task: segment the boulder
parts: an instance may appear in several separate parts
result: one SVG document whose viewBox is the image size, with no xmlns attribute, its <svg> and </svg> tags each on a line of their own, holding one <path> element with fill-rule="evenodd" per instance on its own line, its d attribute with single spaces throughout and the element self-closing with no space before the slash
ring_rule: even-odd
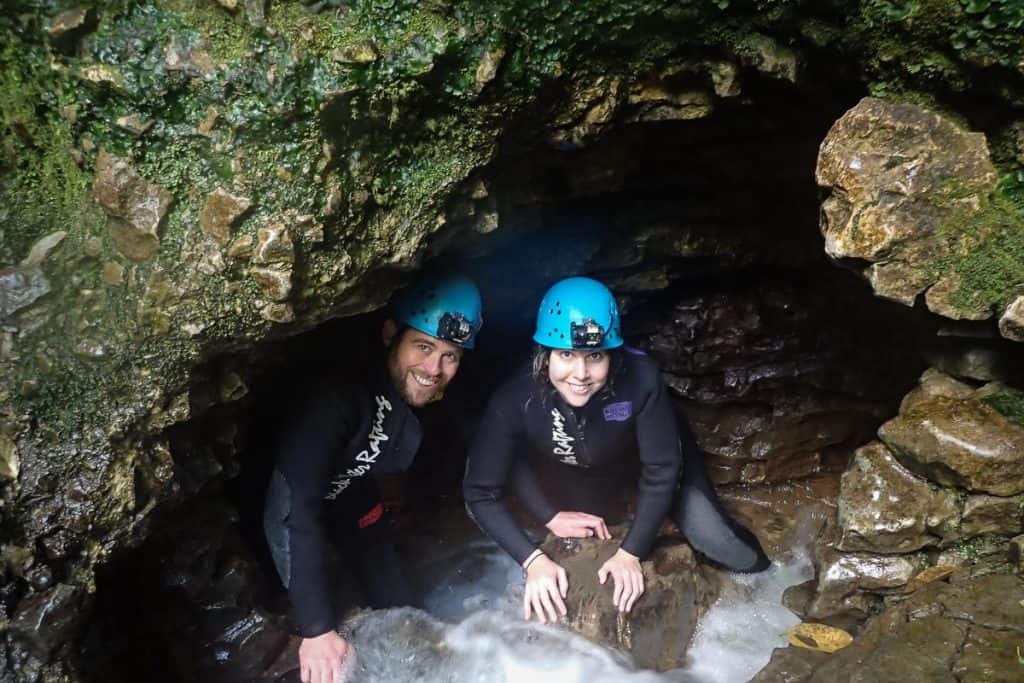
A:
<svg viewBox="0 0 1024 683">
<path fill-rule="evenodd" d="M 1024 341 L 1024 294 L 1015 298 L 1007 307 L 1004 311 L 998 322 L 998 327 L 1001 335 L 1006 338 L 1015 341 Z"/>
<path fill-rule="evenodd" d="M 968 496 L 964 502 L 961 530 L 963 537 L 968 538 L 989 534 L 1015 535 L 1024 530 L 1024 511 L 1021 497 L 1006 497 L 983 495 Z"/>
<path fill-rule="evenodd" d="M 838 548 L 844 551 L 860 551 L 890 554 L 911 552 L 924 547 L 947 543 L 959 537 L 957 530 L 960 514 L 957 496 L 953 491 L 938 488 L 904 468 L 884 444 L 876 441 L 858 449 L 850 467 L 842 476 L 838 508 L 838 521 L 841 532 Z"/>
<path fill-rule="evenodd" d="M 716 596 L 716 590 L 696 561 L 692 550 L 679 539 L 663 539 L 643 564 L 645 592 L 629 614 L 619 613 L 612 604 L 613 582 L 609 579 L 604 586 L 597 582 L 597 570 L 618 549 L 618 542 L 583 539 L 561 539 L 550 536 L 542 547 L 552 559 L 565 568 L 571 578 L 566 604 L 568 611 L 566 625 L 593 641 L 614 647 L 629 653 L 639 667 L 663 670 L 679 667 L 686 661 L 686 650 L 699 618 Z M 617 538 L 624 529 L 612 529 Z"/>
<path fill-rule="evenodd" d="M 954 212 L 977 210 L 996 184 L 997 174 L 989 156 L 984 134 L 967 132 L 938 114 L 913 105 L 899 104 L 869 97 L 863 99 L 834 124 L 820 147 L 816 171 L 817 183 L 832 193 L 823 203 L 821 229 L 825 237 L 825 250 L 831 257 L 864 259 L 870 263 L 864 272 L 878 295 L 910 305 L 919 293 L 935 282 L 926 265 L 945 250 L 936 231 Z M 936 312 L 958 318 L 977 318 L 983 312 L 961 310 L 944 297 L 941 289 L 931 296 L 930 306 L 941 304 Z"/>
<path fill-rule="evenodd" d="M 961 400 L 944 396 L 933 396 L 915 403 L 910 410 L 883 424 L 879 429 L 879 436 L 906 467 L 942 485 L 963 487 L 973 491 L 1008 497 L 1024 491 L 1024 428 L 1012 422 L 986 403 L 973 399 Z"/>
</svg>

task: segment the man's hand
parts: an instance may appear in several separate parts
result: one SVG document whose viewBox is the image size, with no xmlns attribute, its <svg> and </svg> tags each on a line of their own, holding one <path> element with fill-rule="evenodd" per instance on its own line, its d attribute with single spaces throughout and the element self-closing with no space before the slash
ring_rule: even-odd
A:
<svg viewBox="0 0 1024 683">
<path fill-rule="evenodd" d="M 642 570 L 639 558 L 620 548 L 610 559 L 606 561 L 598 571 L 599 582 L 603 585 L 610 574 L 613 578 L 614 584 L 613 604 L 622 612 L 630 612 L 637 599 L 644 593 L 644 582 Z"/>
<path fill-rule="evenodd" d="M 568 587 L 568 579 L 565 570 L 545 555 L 541 554 L 530 562 L 527 569 L 527 579 L 524 594 L 524 619 L 530 620 L 532 610 L 541 623 L 547 623 L 548 619 L 553 623 L 558 622 L 558 613 L 563 616 L 567 613 L 564 601 Z"/>
<path fill-rule="evenodd" d="M 609 540 L 611 536 L 602 517 L 581 512 L 567 511 L 560 511 L 546 524 L 546 528 L 555 535 L 564 538 L 568 537 L 585 538 L 595 536 L 600 539 Z"/>
<path fill-rule="evenodd" d="M 303 639 L 299 649 L 301 679 L 302 683 L 335 683 L 341 680 L 346 659 L 354 656 L 354 650 L 345 639 L 333 631 L 329 631 L 319 636 Z"/>
</svg>

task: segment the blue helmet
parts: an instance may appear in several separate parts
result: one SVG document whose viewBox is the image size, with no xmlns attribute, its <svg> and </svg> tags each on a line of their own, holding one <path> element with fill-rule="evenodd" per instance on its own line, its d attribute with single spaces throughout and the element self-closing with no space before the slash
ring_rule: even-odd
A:
<svg viewBox="0 0 1024 683">
<path fill-rule="evenodd" d="M 474 349 L 476 335 L 482 326 L 482 309 L 480 293 L 474 283 L 466 277 L 458 275 L 446 275 L 425 278 L 402 291 L 396 298 L 392 307 L 392 315 L 397 321 L 425 333 L 467 349 Z"/>
<path fill-rule="evenodd" d="M 610 290 L 598 281 L 583 277 L 573 277 L 561 281 L 552 286 L 543 297 L 538 312 L 536 330 L 532 340 L 546 347 L 560 349 L 613 349 L 623 345 L 617 304 Z"/>
</svg>

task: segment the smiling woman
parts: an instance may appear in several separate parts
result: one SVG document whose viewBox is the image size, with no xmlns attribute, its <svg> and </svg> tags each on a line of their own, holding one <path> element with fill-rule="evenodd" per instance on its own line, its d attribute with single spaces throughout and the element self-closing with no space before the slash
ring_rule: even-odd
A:
<svg viewBox="0 0 1024 683">
<path fill-rule="evenodd" d="M 569 576 L 527 537 L 505 504 L 506 489 L 511 489 L 531 514 L 557 536 L 611 538 L 602 515 L 608 501 L 620 494 L 623 469 L 635 452 L 641 468 L 634 519 L 617 552 L 597 572 L 600 584 L 613 577 L 615 607 L 628 613 L 645 590 L 640 562 L 650 551 L 663 518 L 670 513 L 693 547 L 733 571 L 759 572 L 771 564 L 754 535 L 737 524 L 725 513 L 708 481 L 690 432 L 676 417 L 656 366 L 643 353 L 623 348 L 617 303 L 609 290 L 596 280 L 576 277 L 563 280 L 550 288 L 540 304 L 534 340 L 540 344 L 530 373 L 524 373 L 502 386 L 491 400 L 471 449 L 463 488 L 467 503 L 478 524 L 523 566 L 527 576 L 523 616 L 555 621 L 564 613 Z M 521 450 L 525 444 L 541 462 L 548 482 L 558 482 L 553 499 L 542 488 L 533 466 Z"/>
</svg>

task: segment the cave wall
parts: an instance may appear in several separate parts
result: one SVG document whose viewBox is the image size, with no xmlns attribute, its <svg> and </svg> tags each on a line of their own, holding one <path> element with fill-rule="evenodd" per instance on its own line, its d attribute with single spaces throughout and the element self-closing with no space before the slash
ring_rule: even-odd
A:
<svg viewBox="0 0 1024 683">
<path fill-rule="evenodd" d="M 139 541 L 152 508 L 175 493 L 175 465 L 164 430 L 240 396 L 240 374 L 228 366 L 197 382 L 194 371 L 209 359 L 310 328 L 323 320 L 374 309 L 425 259 L 442 252 L 461 234 L 487 234 L 501 218 L 479 176 L 513 126 L 535 131 L 539 143 L 563 149 L 583 148 L 623 124 L 711 117 L 724 101 L 744 98 L 746 81 L 755 77 L 799 85 L 824 60 L 833 78 L 855 81 L 877 96 L 931 107 L 963 126 L 986 132 L 995 166 L 991 187 L 999 248 L 1019 264 L 1023 83 L 1019 9 L 1011 2 L 621 2 L 323 2 L 306 8 L 299 3 L 184 0 L 98 2 L 86 9 L 65 2 L 4 0 L 0 20 L 0 103 L 4 124 L 0 140 L 0 316 L 0 452 L 5 620 L 12 619 L 39 662 L 57 658 L 76 625 L 62 616 L 80 610 L 92 587 L 93 568 L 116 548 Z M 965 286 L 997 290 L 1001 303 L 1014 282 L 982 275 Z"/>
</svg>

